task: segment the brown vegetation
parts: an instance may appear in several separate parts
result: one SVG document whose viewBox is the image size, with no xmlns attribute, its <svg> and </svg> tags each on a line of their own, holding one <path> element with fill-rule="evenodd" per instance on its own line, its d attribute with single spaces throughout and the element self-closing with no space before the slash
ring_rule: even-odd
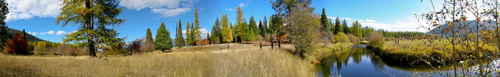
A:
<svg viewBox="0 0 500 77">
<path fill-rule="evenodd" d="M 6 46 L 5 45 L 5 49 L 4 52 L 9 54 L 13 54 L 24 55 L 28 54 L 28 43 L 23 35 L 20 35 L 22 34 L 18 32 L 14 34 L 13 38 L 9 39 L 8 38 L 8 42 Z"/>
<path fill-rule="evenodd" d="M 180 49 L 173 48 L 174 52 L 164 53 L 157 51 L 139 55 L 127 56 L 116 56 L 108 57 L 108 60 L 89 59 L 88 56 L 70 57 L 49 57 L 27 56 L 18 56 L 0 55 L 0 75 L 3 76 L 102 76 L 106 77 L 115 76 L 162 76 L 173 77 L 178 76 L 182 77 L 211 76 L 219 77 L 228 76 L 232 77 L 236 76 L 265 77 L 275 77 L 277 76 L 292 77 L 296 76 L 301 77 L 309 77 L 314 76 L 314 72 L 312 70 L 312 65 L 284 51 L 287 50 L 273 50 L 269 48 L 263 49 L 262 50 L 255 46 L 243 44 L 231 44 L 232 48 L 225 50 L 218 50 L 218 45 L 198 46 L 199 47 L 205 47 L 205 49 L 201 49 L 189 52 L 185 52 L 181 50 L 189 50 L 197 47 L 184 47 Z"/>
</svg>

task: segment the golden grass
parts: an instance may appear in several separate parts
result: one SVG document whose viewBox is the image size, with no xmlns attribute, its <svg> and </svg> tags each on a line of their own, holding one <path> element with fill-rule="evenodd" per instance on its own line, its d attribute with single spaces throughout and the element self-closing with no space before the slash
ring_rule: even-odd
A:
<svg viewBox="0 0 500 77">
<path fill-rule="evenodd" d="M 260 77 L 273 77 L 277 76 L 284 77 L 305 77 L 314 76 L 313 65 L 299 58 L 295 57 L 281 49 L 271 49 L 268 47 L 260 50 L 257 46 L 238 44 L 231 44 L 231 49 L 219 50 L 218 45 L 212 45 L 206 46 L 177 48 L 173 49 L 173 52 L 163 53 L 159 51 L 138 55 L 126 56 L 117 56 L 107 57 L 108 60 L 90 59 L 86 56 L 72 57 L 67 56 L 61 57 L 49 57 L 27 56 L 22 56 L 0 55 L 0 76 L 39 76 L 43 77 L 48 76 L 64 76 L 81 76 L 90 77 L 98 76 L 102 77 L 139 76 L 162 76 L 173 77 L 177 76 L 186 77 L 198 77 L 202 76 L 217 77 L 232 77 L 237 76 Z"/>
</svg>

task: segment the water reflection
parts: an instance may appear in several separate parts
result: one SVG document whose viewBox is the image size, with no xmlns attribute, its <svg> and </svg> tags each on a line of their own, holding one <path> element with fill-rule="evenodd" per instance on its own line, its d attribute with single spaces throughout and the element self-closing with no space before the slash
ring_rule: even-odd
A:
<svg viewBox="0 0 500 77">
<path fill-rule="evenodd" d="M 326 57 L 321 60 L 321 63 L 316 65 L 318 69 L 317 76 L 322 77 L 327 77 L 338 74 L 347 77 L 376 77 L 399 76 L 403 76 L 422 75 L 434 77 L 441 77 L 441 75 L 434 73 L 435 69 L 431 68 L 431 66 L 425 65 L 411 65 L 403 64 L 398 62 L 390 61 L 385 61 L 378 56 L 377 56 L 371 51 L 366 49 L 364 45 L 360 45 L 356 46 L 353 46 L 351 49 L 347 50 L 332 52 L 331 55 Z M 445 72 L 449 71 L 453 65 L 452 64 L 445 66 L 439 66 L 438 70 Z M 437 67 L 436 65 L 432 67 Z M 485 63 L 488 64 L 488 62 Z M 472 66 L 474 65 L 469 65 Z"/>
</svg>

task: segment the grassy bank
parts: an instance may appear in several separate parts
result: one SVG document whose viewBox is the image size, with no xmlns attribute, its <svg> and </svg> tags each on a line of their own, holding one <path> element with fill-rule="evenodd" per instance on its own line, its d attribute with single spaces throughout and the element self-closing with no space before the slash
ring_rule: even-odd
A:
<svg viewBox="0 0 500 77">
<path fill-rule="evenodd" d="M 387 44 L 381 48 L 375 48 L 373 49 L 376 53 L 377 54 L 386 60 L 400 61 L 402 63 L 411 63 L 415 61 L 419 61 L 423 60 L 428 61 L 433 64 L 437 64 L 443 62 L 447 63 L 463 61 L 469 59 L 480 59 L 489 58 L 497 53 L 498 53 L 498 49 L 494 46 L 487 44 L 486 44 L 479 49 L 482 52 L 470 52 L 468 48 L 464 46 L 460 46 L 456 45 L 455 47 L 455 51 L 452 51 L 452 45 L 443 43 L 444 42 L 436 42 L 431 44 L 427 42 L 429 40 L 401 40 L 398 44 L 393 41 L 388 41 L 384 44 Z M 473 47 L 469 48 L 475 51 L 477 47 Z"/>
<path fill-rule="evenodd" d="M 255 46 L 238 44 L 231 44 L 232 49 L 226 50 L 219 50 L 218 45 L 203 46 L 195 47 L 186 47 L 178 49 L 174 49 L 173 52 L 165 53 L 157 51 L 149 53 L 145 53 L 140 55 L 124 56 L 111 56 L 107 58 L 109 60 L 90 59 L 86 56 L 71 57 L 67 56 L 61 57 L 48 57 L 26 56 L 22 56 L 0 55 L 0 76 L 101 76 L 108 77 L 131 76 L 171 76 L 192 77 L 207 76 L 211 77 L 242 76 L 258 77 L 267 76 L 300 77 L 305 77 L 314 76 L 313 70 L 313 66 L 309 63 L 288 53 L 283 50 L 277 49 L 264 48 L 262 50 Z"/>
</svg>

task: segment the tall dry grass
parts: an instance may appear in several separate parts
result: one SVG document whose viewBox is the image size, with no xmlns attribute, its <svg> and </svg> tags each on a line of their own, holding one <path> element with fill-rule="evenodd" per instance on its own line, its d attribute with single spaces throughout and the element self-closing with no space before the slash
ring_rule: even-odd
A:
<svg viewBox="0 0 500 77">
<path fill-rule="evenodd" d="M 114 77 L 123 76 L 162 76 L 173 77 L 177 76 L 186 77 L 198 77 L 202 76 L 215 77 L 232 77 L 237 76 L 260 77 L 266 76 L 273 77 L 277 76 L 282 77 L 305 77 L 314 76 L 313 70 L 313 66 L 305 61 L 279 49 L 271 49 L 267 48 L 263 49 L 251 45 L 231 44 L 232 49 L 224 50 L 218 50 L 217 45 L 204 46 L 200 47 L 186 47 L 179 49 L 173 49 L 174 52 L 164 53 L 157 51 L 140 55 L 124 56 L 116 56 L 108 57 L 108 60 L 90 59 L 86 56 L 72 57 L 49 57 L 27 56 L 20 56 L 0 55 L 0 76 L 4 77 L 5 76 L 57 76 L 86 76 Z M 179 50 L 191 51 L 191 49 L 199 49 L 200 51 L 187 52 Z"/>
</svg>

